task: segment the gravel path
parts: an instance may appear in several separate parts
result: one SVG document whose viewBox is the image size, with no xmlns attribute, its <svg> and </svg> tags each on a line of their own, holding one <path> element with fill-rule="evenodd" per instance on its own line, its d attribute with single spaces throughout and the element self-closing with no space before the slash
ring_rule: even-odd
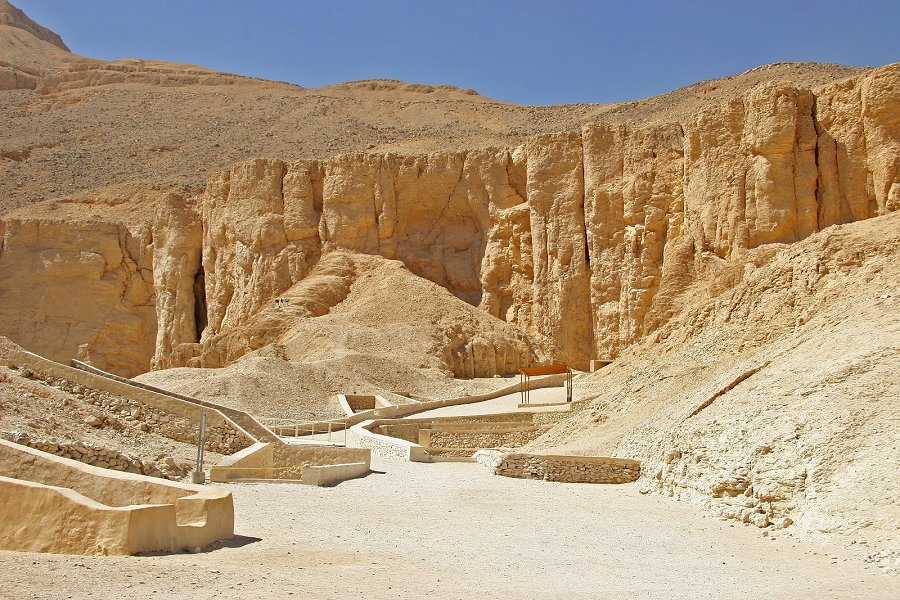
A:
<svg viewBox="0 0 900 600">
<path fill-rule="evenodd" d="M 634 485 L 614 486 L 556 483 L 495 477 L 472 463 L 423 464 L 382 461 L 373 466 L 383 472 L 328 488 L 273 484 L 230 485 L 235 495 L 238 541 L 204 553 L 137 557 L 76 557 L 0 552 L 0 598 L 245 598 L 268 597 L 325 598 L 568 598 L 631 597 L 700 598 L 896 598 L 900 592 L 900 578 L 880 575 L 840 550 L 799 543 L 779 534 L 775 540 L 762 537 L 759 531 L 705 518 L 689 506 L 662 498 L 641 496 Z"/>
</svg>

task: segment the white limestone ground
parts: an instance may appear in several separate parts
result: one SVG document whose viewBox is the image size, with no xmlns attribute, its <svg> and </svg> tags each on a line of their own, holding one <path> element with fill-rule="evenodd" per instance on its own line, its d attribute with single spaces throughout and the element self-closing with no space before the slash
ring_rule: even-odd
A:
<svg viewBox="0 0 900 600">
<path fill-rule="evenodd" d="M 258 542 L 231 545 L 194 555 L 131 557 L 77 557 L 0 552 L 0 598 L 287 598 L 590 598 L 605 597 L 734 598 L 896 598 L 900 593 L 900 578 L 887 576 L 837 548 L 812 545 L 776 535 L 774 541 L 758 531 L 703 517 L 689 506 L 661 498 L 640 496 L 636 485 L 611 486 L 555 483 L 492 477 L 479 465 L 458 463 L 421 464 L 384 461 L 373 466 L 385 472 L 324 489 L 280 484 L 232 485 L 236 507 L 236 532 Z"/>
</svg>

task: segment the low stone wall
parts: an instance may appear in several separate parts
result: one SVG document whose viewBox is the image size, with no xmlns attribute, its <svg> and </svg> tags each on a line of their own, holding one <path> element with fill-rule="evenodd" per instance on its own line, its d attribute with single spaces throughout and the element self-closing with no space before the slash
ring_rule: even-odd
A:
<svg viewBox="0 0 900 600">
<path fill-rule="evenodd" d="M 311 465 L 304 467 L 302 474 L 301 482 L 306 485 L 320 486 L 331 486 L 346 480 L 364 476 L 370 472 L 370 464 L 359 462 L 354 463 L 323 465 Z"/>
<path fill-rule="evenodd" d="M 479 395 L 461 397 L 443 400 L 433 400 L 396 405 L 390 405 L 372 410 L 365 410 L 347 417 L 346 422 L 349 427 L 366 421 L 380 419 L 391 419 L 405 417 L 417 413 L 434 409 L 475 403 L 500 397 L 521 390 L 521 382 L 494 391 Z M 531 383 L 530 389 L 538 389 L 559 386 L 565 382 L 567 374 L 561 374 L 544 377 Z"/>
<path fill-rule="evenodd" d="M 368 469 L 371 458 L 371 451 L 367 449 L 357 448 L 336 447 L 323 445 L 298 445 L 282 444 L 273 446 L 273 466 L 276 470 L 299 467 L 298 473 L 309 466 L 324 466 L 346 464 L 364 464 Z"/>
<path fill-rule="evenodd" d="M 567 412 L 506 413 L 432 418 L 379 419 L 358 424 L 348 430 L 347 444 L 352 446 L 369 448 L 378 456 L 395 459 L 428 462 L 432 456 L 462 456 L 469 457 L 479 448 L 524 446 L 541 435 L 560 419 L 566 416 Z"/>
<path fill-rule="evenodd" d="M 424 427 L 430 426 L 430 423 L 424 425 L 421 423 L 390 423 L 375 427 L 371 430 L 375 433 L 393 437 L 415 443 L 419 443 L 419 431 Z"/>
<path fill-rule="evenodd" d="M 425 429 L 419 430 L 419 444 L 427 448 L 482 448 L 505 447 L 521 447 L 532 441 L 547 431 L 549 427 L 527 427 L 495 431 L 476 429 L 457 431 L 437 429 Z"/>
<path fill-rule="evenodd" d="M 373 395 L 344 395 L 350 408 L 354 413 L 366 410 L 371 410 L 376 408 L 376 397 Z"/>
<path fill-rule="evenodd" d="M 552 425 L 558 423 L 561 419 L 569 418 L 574 414 L 583 410 L 587 407 L 589 403 L 584 401 L 579 401 L 566 404 L 568 405 L 568 411 L 542 411 L 530 413 L 533 415 L 532 422 L 535 424 L 543 424 Z"/>
<path fill-rule="evenodd" d="M 493 474 L 510 477 L 574 483 L 628 483 L 637 480 L 640 475 L 640 462 L 634 460 L 603 457 L 595 457 L 510 453 L 496 449 L 479 450 L 475 455 L 476 461 L 490 470 Z"/>
<path fill-rule="evenodd" d="M 415 443 L 419 443 L 419 430 L 434 429 L 444 431 L 503 431 L 517 428 L 527 428 L 533 425 L 548 426 L 556 423 L 569 413 L 562 412 L 537 412 L 503 413 L 482 415 L 424 418 L 420 419 L 412 418 L 394 420 L 384 419 L 383 422 L 372 427 L 373 432 L 406 440 Z M 508 446 L 510 444 L 496 443 L 484 447 Z"/>
<path fill-rule="evenodd" d="M 8 550 L 73 554 L 127 554 L 156 551 L 174 552 L 186 549 L 196 550 L 216 541 L 233 537 L 234 514 L 231 494 L 218 489 L 180 484 L 134 474 L 102 469 L 5 441 L 0 439 L 0 504 L 4 509 L 0 514 L 0 549 Z"/>
<path fill-rule="evenodd" d="M 430 462 L 430 457 L 423 447 L 415 443 L 402 439 L 375 433 L 368 428 L 376 428 L 381 424 L 377 421 L 366 421 L 347 429 L 347 444 L 351 447 L 369 449 L 373 455 L 384 458 L 416 462 Z"/>
<path fill-rule="evenodd" d="M 143 461 L 139 457 L 89 443 L 75 442 L 67 442 L 38 438 L 24 433 L 16 432 L 0 431 L 0 438 L 57 456 L 72 459 L 93 466 L 119 471 L 175 480 L 183 479 L 191 469 L 182 465 L 177 465 L 171 457 L 164 458 L 157 462 L 151 461 Z"/>
<path fill-rule="evenodd" d="M 210 468 L 210 481 L 221 483 L 243 479 L 273 479 L 273 445 L 265 442 L 257 442 L 236 453 L 224 458 L 217 464 Z"/>
</svg>

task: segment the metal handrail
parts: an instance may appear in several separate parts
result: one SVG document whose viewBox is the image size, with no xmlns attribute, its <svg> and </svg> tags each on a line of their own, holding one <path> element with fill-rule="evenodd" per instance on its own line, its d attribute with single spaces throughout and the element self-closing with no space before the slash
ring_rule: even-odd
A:
<svg viewBox="0 0 900 600">
<path fill-rule="evenodd" d="M 259 420 L 261 421 L 279 436 L 288 437 L 292 431 L 294 437 L 304 437 L 307 435 L 312 436 L 327 433 L 327 441 L 332 442 L 332 434 L 343 429 L 344 432 L 344 447 L 347 443 L 347 425 L 345 420 L 329 420 L 303 421 L 294 419 L 280 418 L 264 418 Z"/>
</svg>

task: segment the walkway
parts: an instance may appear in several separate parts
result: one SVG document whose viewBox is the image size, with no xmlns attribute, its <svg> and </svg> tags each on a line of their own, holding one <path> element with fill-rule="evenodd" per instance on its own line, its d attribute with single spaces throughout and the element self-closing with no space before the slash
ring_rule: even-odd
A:
<svg viewBox="0 0 900 600">
<path fill-rule="evenodd" d="M 531 404 L 527 407 L 519 408 L 518 405 L 521 401 L 521 394 L 517 392 L 493 399 L 480 402 L 445 407 L 426 411 L 409 415 L 407 418 L 453 417 L 503 413 L 553 411 L 565 410 L 566 406 L 540 406 L 541 403 L 556 403 L 565 402 L 566 398 L 565 387 L 560 387 L 531 390 L 530 395 Z"/>
<path fill-rule="evenodd" d="M 255 440 L 262 442 L 281 443 L 281 439 L 259 422 L 249 413 L 209 401 L 200 399 L 142 383 L 104 371 L 86 363 L 74 359 L 70 361 L 72 367 L 96 377 L 101 377 L 122 384 L 179 400 L 201 407 L 211 408 L 220 412 L 241 428 Z M 129 397 L 123 391 L 124 396 Z"/>
<path fill-rule="evenodd" d="M 235 499 L 235 541 L 205 553 L 138 557 L 79 557 L 0 552 L 0 596 L 14 598 L 172 599 L 245 598 L 433 598 L 437 599 L 498 598 L 656 598 L 679 599 L 900 598 L 900 578 L 883 576 L 840 547 L 822 547 L 799 542 L 776 531 L 774 541 L 754 529 L 703 517 L 692 506 L 665 498 L 641 495 L 634 484 L 615 486 L 566 484 L 495 477 L 478 465 L 462 463 L 425 464 L 379 461 L 372 464 L 377 473 L 330 488 L 268 484 L 228 485 Z"/>
</svg>

